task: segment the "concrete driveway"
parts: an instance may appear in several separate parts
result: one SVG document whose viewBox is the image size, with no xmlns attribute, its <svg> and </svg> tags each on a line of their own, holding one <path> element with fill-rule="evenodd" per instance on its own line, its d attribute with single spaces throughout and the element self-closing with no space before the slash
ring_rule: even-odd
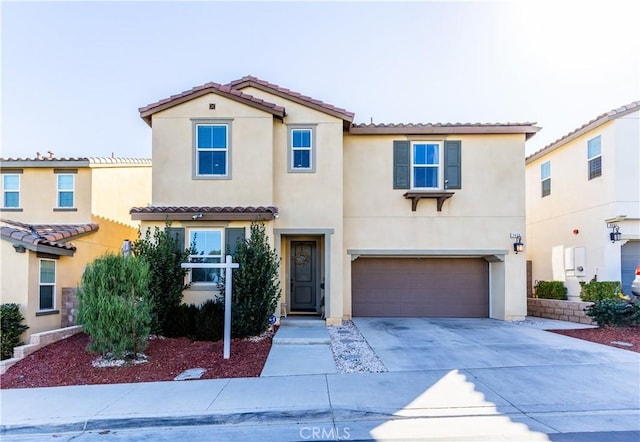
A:
<svg viewBox="0 0 640 442">
<path fill-rule="evenodd" d="M 507 322 L 489 319 L 437 318 L 354 318 L 353 321 L 387 369 L 392 372 L 425 370 L 541 366 L 572 366 L 615 363 L 630 363 L 637 380 L 639 373 L 640 354 L 568 337 L 537 329 Z"/>
</svg>

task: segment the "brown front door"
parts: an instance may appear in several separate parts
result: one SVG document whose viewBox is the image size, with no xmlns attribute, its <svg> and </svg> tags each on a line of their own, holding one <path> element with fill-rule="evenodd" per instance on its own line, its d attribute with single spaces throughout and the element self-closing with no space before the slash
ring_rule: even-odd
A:
<svg viewBox="0 0 640 442">
<path fill-rule="evenodd" d="M 291 278 L 291 312 L 317 312 L 317 245 L 315 241 L 291 241 L 291 248 L 290 270 Z"/>
</svg>

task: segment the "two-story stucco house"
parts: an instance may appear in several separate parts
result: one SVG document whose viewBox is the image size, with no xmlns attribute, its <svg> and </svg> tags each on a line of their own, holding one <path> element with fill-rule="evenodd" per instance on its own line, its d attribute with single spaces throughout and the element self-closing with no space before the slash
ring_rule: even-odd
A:
<svg viewBox="0 0 640 442">
<path fill-rule="evenodd" d="M 355 316 L 420 316 L 487 317 L 509 320 L 520 319 L 526 315 L 526 263 L 524 253 L 514 253 L 514 243 L 525 234 L 524 167 L 525 141 L 540 129 L 532 123 L 483 124 L 353 124 L 354 113 L 251 76 L 226 84 L 208 83 L 141 108 L 140 115 L 152 127 L 152 206 L 132 208 L 131 215 L 145 226 L 163 225 L 167 218 L 188 244 L 195 242 L 199 258 L 218 262 L 239 236 L 243 235 L 252 220 L 261 217 L 281 259 L 280 279 L 282 291 L 279 314 L 324 314 L 330 324 Z M 192 287 L 185 293 L 185 302 L 199 303 L 215 295 L 216 272 L 191 272 Z"/>
<path fill-rule="evenodd" d="M 636 266 L 640 264 L 640 100 L 603 114 L 567 134 L 526 159 L 527 207 L 527 255 L 532 264 L 532 280 L 564 281 L 570 299 L 579 298 L 581 280 L 587 282 L 596 276 L 598 280 L 621 281 L 625 292 L 629 293 Z"/>
<path fill-rule="evenodd" d="M 74 288 L 78 286 L 86 263 L 108 252 L 119 253 L 124 239 L 136 239 L 138 232 L 138 222 L 132 221 L 129 212 L 131 206 L 148 204 L 151 200 L 151 163 L 149 159 L 38 157 L 34 159 L 1 159 L 1 188 L 0 251 L 2 259 L 1 299 L 2 303 L 19 303 L 28 329 L 25 336 L 69 325 L 70 319 L 65 308 L 65 296 L 74 297 Z"/>
</svg>

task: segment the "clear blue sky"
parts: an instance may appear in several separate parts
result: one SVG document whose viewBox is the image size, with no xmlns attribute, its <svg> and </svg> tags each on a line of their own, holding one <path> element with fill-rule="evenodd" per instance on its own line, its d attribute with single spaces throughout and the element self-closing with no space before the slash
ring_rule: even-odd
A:
<svg viewBox="0 0 640 442">
<path fill-rule="evenodd" d="M 525 1 L 503 2 L 254 2 L 1 2 L 2 157 L 29 157 L 52 150 L 59 157 L 110 156 L 151 157 L 151 130 L 140 118 L 137 108 L 210 81 L 224 83 L 250 74 L 354 112 L 358 122 L 395 123 L 424 122 L 537 122 L 544 129 L 526 144 L 529 154 L 600 114 L 640 98 L 640 40 L 638 33 L 639 2 L 610 0 L 601 2 Z"/>
</svg>

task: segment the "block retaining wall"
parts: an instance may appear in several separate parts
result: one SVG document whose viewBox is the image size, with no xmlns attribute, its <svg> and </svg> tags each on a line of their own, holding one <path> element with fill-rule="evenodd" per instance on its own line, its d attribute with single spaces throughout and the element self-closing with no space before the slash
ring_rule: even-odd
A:
<svg viewBox="0 0 640 442">
<path fill-rule="evenodd" d="M 19 346 L 14 348 L 13 358 L 0 361 L 0 374 L 4 374 L 10 367 L 28 355 L 49 344 L 56 342 L 74 335 L 82 331 L 82 326 L 73 326 L 39 333 L 35 333 L 30 336 L 30 342 L 27 344 Z"/>
<path fill-rule="evenodd" d="M 591 302 L 557 300 L 551 299 L 527 298 L 527 315 L 532 316 L 560 320 L 592 325 L 597 325 L 591 318 L 586 315 L 584 309 L 592 304 Z"/>
</svg>

